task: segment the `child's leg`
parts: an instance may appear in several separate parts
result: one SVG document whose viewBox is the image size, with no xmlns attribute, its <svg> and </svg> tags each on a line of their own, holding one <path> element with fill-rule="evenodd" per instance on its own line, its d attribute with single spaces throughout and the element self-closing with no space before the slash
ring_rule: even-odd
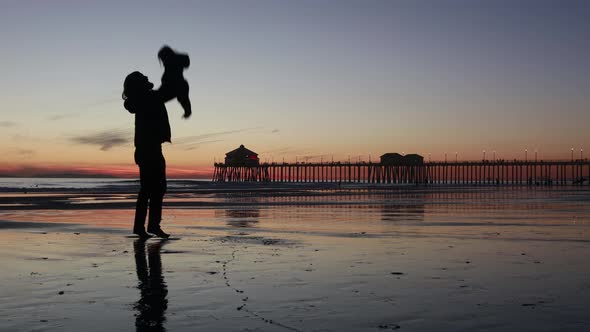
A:
<svg viewBox="0 0 590 332">
<path fill-rule="evenodd" d="M 189 97 L 189 86 L 187 82 L 183 81 L 178 87 L 177 95 L 177 99 L 183 108 L 185 113 L 185 116 L 190 116 L 188 115 L 192 114 L 191 103 Z"/>
<path fill-rule="evenodd" d="M 179 95 L 177 98 L 177 99 L 183 108 L 186 115 L 187 114 L 192 114 L 191 105 L 190 99 L 189 99 L 188 95 Z"/>
</svg>

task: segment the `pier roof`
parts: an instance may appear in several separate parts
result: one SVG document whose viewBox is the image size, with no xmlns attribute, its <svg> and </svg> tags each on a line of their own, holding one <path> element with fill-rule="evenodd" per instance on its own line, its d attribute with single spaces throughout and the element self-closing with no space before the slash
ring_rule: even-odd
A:
<svg viewBox="0 0 590 332">
<path fill-rule="evenodd" d="M 226 153 L 226 156 L 256 156 L 259 155 L 255 152 L 248 149 L 243 145 L 240 145 L 238 148 L 233 150 Z"/>
</svg>

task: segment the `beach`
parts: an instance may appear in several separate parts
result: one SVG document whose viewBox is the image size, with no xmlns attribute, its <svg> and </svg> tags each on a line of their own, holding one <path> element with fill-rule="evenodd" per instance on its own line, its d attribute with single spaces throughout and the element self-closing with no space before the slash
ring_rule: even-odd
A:
<svg viewBox="0 0 590 332">
<path fill-rule="evenodd" d="M 173 236 L 169 239 L 140 240 L 130 235 L 137 187 L 137 181 L 28 181 L 4 180 L 0 192 L 0 279 L 0 331 L 127 331 L 131 330 L 174 331 L 518 331 L 590 331 L 587 306 L 590 302 L 590 187 L 480 187 L 259 184 L 217 184 L 205 181 L 171 180 L 164 204 L 162 227 Z"/>
</svg>

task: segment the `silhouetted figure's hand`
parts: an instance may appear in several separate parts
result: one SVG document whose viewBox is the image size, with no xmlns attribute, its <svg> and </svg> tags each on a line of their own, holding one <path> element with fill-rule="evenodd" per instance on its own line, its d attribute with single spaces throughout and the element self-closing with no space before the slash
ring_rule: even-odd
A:
<svg viewBox="0 0 590 332">
<path fill-rule="evenodd" d="M 192 115 L 192 112 L 190 111 L 186 112 L 185 110 L 185 113 L 183 115 L 183 119 L 187 119 L 191 117 L 190 116 Z"/>
</svg>

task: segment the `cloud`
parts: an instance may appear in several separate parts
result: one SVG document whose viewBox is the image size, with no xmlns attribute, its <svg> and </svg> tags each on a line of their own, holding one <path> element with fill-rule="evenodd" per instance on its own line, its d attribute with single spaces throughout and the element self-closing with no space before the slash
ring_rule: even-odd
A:
<svg viewBox="0 0 590 332">
<path fill-rule="evenodd" d="M 20 143 L 25 142 L 32 142 L 47 141 L 47 138 L 42 139 L 38 137 L 32 137 L 28 135 L 24 134 L 17 133 L 10 136 L 10 140 L 14 142 Z"/>
<path fill-rule="evenodd" d="M 221 137 L 227 136 L 239 133 L 252 132 L 258 129 L 260 129 L 263 127 L 254 127 L 250 128 L 246 128 L 226 131 L 215 132 L 198 135 L 191 136 L 187 136 L 173 139 L 173 146 L 179 147 L 186 151 L 194 150 L 205 144 L 220 142 L 224 141 Z"/>
<path fill-rule="evenodd" d="M 275 129 L 270 132 L 272 133 L 278 133 L 281 131 L 279 129 Z"/>
<path fill-rule="evenodd" d="M 122 104 L 123 102 L 122 98 L 119 96 L 115 98 L 111 97 L 97 100 L 89 103 L 83 104 L 82 103 L 81 107 L 95 107 L 113 103 L 120 103 Z M 118 92 L 119 94 L 122 92 Z"/>
<path fill-rule="evenodd" d="M 132 141 L 132 136 L 126 131 L 118 129 L 113 129 L 100 132 L 93 134 L 76 136 L 69 139 L 76 144 L 99 145 L 101 150 L 106 151 L 114 147 L 127 144 Z M 220 137 L 226 136 L 239 133 L 250 132 L 262 128 L 260 127 L 254 127 L 252 128 L 246 128 L 227 131 L 214 132 L 198 135 L 175 138 L 173 138 L 173 146 L 181 148 L 188 151 L 198 149 L 201 145 L 224 141 Z"/>
<path fill-rule="evenodd" d="M 182 137 L 175 139 L 174 142 L 176 144 L 191 144 L 200 143 L 208 141 L 212 138 L 216 138 L 233 134 L 245 132 L 252 131 L 256 129 L 261 129 L 261 127 L 255 127 L 251 128 L 246 128 L 227 131 L 216 132 L 198 135 Z"/>
<path fill-rule="evenodd" d="M 12 121 L 0 121 L 0 127 L 4 127 L 5 128 L 9 127 L 13 127 L 17 125 L 17 123 Z"/>
<path fill-rule="evenodd" d="M 15 134 L 10 136 L 13 141 L 21 141 L 29 139 L 29 136 L 24 135 L 20 134 Z"/>
<path fill-rule="evenodd" d="M 126 130 L 115 129 L 99 132 L 94 134 L 77 136 L 71 138 L 70 140 L 75 143 L 79 144 L 94 145 L 98 145 L 102 151 L 106 151 L 114 147 L 127 144 L 131 142 L 132 137 Z"/>
<path fill-rule="evenodd" d="M 274 149 L 264 151 L 259 154 L 273 154 L 277 155 L 286 154 L 302 154 L 306 153 L 302 150 L 293 148 L 294 147 L 288 146 L 284 146 L 286 147 L 281 147 Z"/>
<path fill-rule="evenodd" d="M 83 109 L 96 107 L 118 102 L 122 103 L 122 99 L 120 97 L 116 98 L 111 97 L 109 98 L 99 99 L 87 103 L 67 105 L 67 107 L 74 107 L 78 109 Z M 65 119 L 79 117 L 85 113 L 78 113 L 72 112 L 70 113 L 65 113 L 50 115 L 45 118 L 49 121 L 56 121 Z"/>
<path fill-rule="evenodd" d="M 66 113 L 62 114 L 59 114 L 48 116 L 46 119 L 50 121 L 55 121 L 64 119 L 78 116 L 77 114 L 73 113 Z"/>
<path fill-rule="evenodd" d="M 186 151 L 194 150 L 198 148 L 202 145 L 207 144 L 219 142 L 221 142 L 224 140 L 218 140 L 220 139 L 216 140 L 202 141 L 198 143 L 194 143 L 187 146 L 183 149 Z"/>
<path fill-rule="evenodd" d="M 18 149 L 14 152 L 18 155 L 23 156 L 31 156 L 37 153 L 34 150 L 30 149 Z"/>
</svg>

